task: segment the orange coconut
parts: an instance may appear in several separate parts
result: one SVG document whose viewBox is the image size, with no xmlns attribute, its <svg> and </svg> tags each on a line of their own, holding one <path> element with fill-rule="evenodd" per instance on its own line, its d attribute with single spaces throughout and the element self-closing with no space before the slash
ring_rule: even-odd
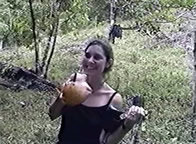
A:
<svg viewBox="0 0 196 144">
<path fill-rule="evenodd" d="M 64 100 L 65 104 L 70 106 L 74 106 L 80 104 L 85 101 L 90 93 L 89 89 L 88 88 L 85 83 L 81 84 L 71 83 L 69 84 L 64 86 L 62 90 L 61 89 L 62 95 L 62 100 Z"/>
</svg>

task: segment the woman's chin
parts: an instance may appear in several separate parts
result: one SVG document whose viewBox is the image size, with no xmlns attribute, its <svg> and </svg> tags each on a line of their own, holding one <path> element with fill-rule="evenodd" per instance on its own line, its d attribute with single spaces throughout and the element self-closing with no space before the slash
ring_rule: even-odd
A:
<svg viewBox="0 0 196 144">
<path fill-rule="evenodd" d="M 83 72 L 86 74 L 89 75 L 96 75 L 98 73 L 94 70 L 87 70 Z"/>
<path fill-rule="evenodd" d="M 90 75 L 95 75 L 95 73 L 93 72 L 88 72 L 90 71 L 86 72 L 85 73 L 85 74 Z"/>
</svg>

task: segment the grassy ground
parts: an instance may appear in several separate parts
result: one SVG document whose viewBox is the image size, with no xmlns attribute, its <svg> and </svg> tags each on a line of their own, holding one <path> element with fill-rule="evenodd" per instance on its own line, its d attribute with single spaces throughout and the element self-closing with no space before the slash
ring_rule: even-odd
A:
<svg viewBox="0 0 196 144">
<path fill-rule="evenodd" d="M 108 82 L 115 88 L 118 82 L 120 85 L 118 89 L 123 96 L 130 96 L 134 94 L 139 94 L 144 96 L 145 102 L 145 107 L 149 112 L 149 116 L 143 124 L 141 133 L 142 143 L 155 144 L 189 144 L 196 143 L 190 136 L 190 121 L 188 116 L 190 112 L 191 102 L 191 98 L 189 82 L 190 74 L 188 73 L 185 58 L 185 53 L 182 49 L 178 48 L 161 47 L 154 49 L 147 49 L 147 39 L 136 33 L 129 31 L 125 31 L 123 38 L 117 41 L 115 45 L 113 45 L 115 56 L 115 63 L 112 71 L 109 76 Z M 53 144 L 56 140 L 59 128 L 59 120 L 51 122 L 47 114 L 48 112 L 48 103 L 55 94 L 47 92 L 43 93 L 37 93 L 29 91 L 16 92 L 0 89 L 0 144 Z M 77 69 L 80 56 L 79 51 L 69 52 L 65 49 L 59 49 L 66 45 L 76 44 L 80 43 L 90 36 L 97 34 L 104 34 L 103 27 L 84 30 L 79 32 L 73 32 L 59 39 L 54 57 L 50 69 L 49 79 L 57 82 L 62 83 L 64 79 Z M 0 57 L 0 61 L 9 61 L 17 65 L 22 66 L 29 67 L 33 65 L 34 52 L 28 52 L 23 48 L 1 52 Z M 27 104 L 23 107 L 20 102 Z M 17 53 L 17 57 L 13 55 Z"/>
</svg>

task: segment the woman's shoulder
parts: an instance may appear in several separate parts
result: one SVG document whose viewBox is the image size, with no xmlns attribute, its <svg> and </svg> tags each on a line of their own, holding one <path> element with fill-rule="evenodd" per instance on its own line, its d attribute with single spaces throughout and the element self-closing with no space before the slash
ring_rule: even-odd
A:
<svg viewBox="0 0 196 144">
<path fill-rule="evenodd" d="M 110 104 L 114 107 L 118 109 L 122 109 L 123 104 L 123 100 L 121 94 L 112 88 L 107 84 L 106 83 L 106 88 L 109 90 L 107 91 L 111 91 L 108 93 L 110 93 L 110 97 L 114 96 L 113 97 L 112 100 Z"/>
<path fill-rule="evenodd" d="M 120 110 L 122 109 L 123 105 L 123 101 L 122 96 L 118 93 L 117 92 L 111 102 L 111 105 Z"/>
</svg>

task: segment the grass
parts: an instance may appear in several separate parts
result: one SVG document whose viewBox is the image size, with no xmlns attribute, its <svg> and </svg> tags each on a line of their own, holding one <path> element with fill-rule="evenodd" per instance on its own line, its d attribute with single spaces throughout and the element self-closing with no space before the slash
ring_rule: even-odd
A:
<svg viewBox="0 0 196 144">
<path fill-rule="evenodd" d="M 125 97 L 137 94 L 144 96 L 145 102 L 145 109 L 149 111 L 149 115 L 143 124 L 141 134 L 142 143 L 155 144 L 191 144 L 196 142 L 190 135 L 190 130 L 191 130 L 189 117 L 191 105 L 191 97 L 189 81 L 190 75 L 187 70 L 187 67 L 185 59 L 185 52 L 179 48 L 161 47 L 154 49 L 148 49 L 147 42 L 146 43 L 147 38 L 142 36 L 137 33 L 130 31 L 125 31 L 121 40 L 117 40 L 116 44 L 113 46 L 115 57 L 115 61 L 113 70 L 109 75 L 108 83 L 113 87 L 116 88 L 119 82 L 119 87 L 118 91 Z M 47 103 L 56 95 L 48 92 L 40 93 L 30 91 L 14 92 L 1 89 L 0 94 L 0 142 L 3 144 L 50 144 L 55 142 L 56 140 L 59 128 L 59 119 L 52 123 L 47 115 L 48 109 Z M 81 55 L 79 51 L 71 52 L 61 48 L 65 45 L 78 44 L 82 42 L 87 38 L 95 34 L 102 34 L 104 33 L 102 25 L 101 27 L 88 29 L 81 31 L 77 31 L 70 33 L 58 39 L 57 47 L 50 68 L 49 79 L 56 82 L 61 83 L 72 73 L 78 68 L 78 62 Z M 14 56 L 16 49 L 1 52 L 0 61 L 9 61 L 19 66 L 30 67 L 33 63 L 34 53 L 24 48 L 20 48 L 18 51 L 18 57 Z M 21 102 L 25 102 L 26 106 L 22 107 Z"/>
<path fill-rule="evenodd" d="M 19 93 L 7 91 L 1 91 L 0 113 L 1 117 L 0 126 L 0 142 L 4 144 L 24 144 L 28 143 L 41 144 L 45 144 L 54 143 L 56 139 L 54 135 L 57 134 L 58 125 L 57 127 L 56 123 L 51 123 L 50 121 L 47 113 L 48 109 L 47 103 L 50 99 L 51 97 L 47 94 L 41 93 L 37 93 L 30 91 L 24 91 Z M 21 102 L 25 103 L 25 106 L 22 105 Z"/>
</svg>

